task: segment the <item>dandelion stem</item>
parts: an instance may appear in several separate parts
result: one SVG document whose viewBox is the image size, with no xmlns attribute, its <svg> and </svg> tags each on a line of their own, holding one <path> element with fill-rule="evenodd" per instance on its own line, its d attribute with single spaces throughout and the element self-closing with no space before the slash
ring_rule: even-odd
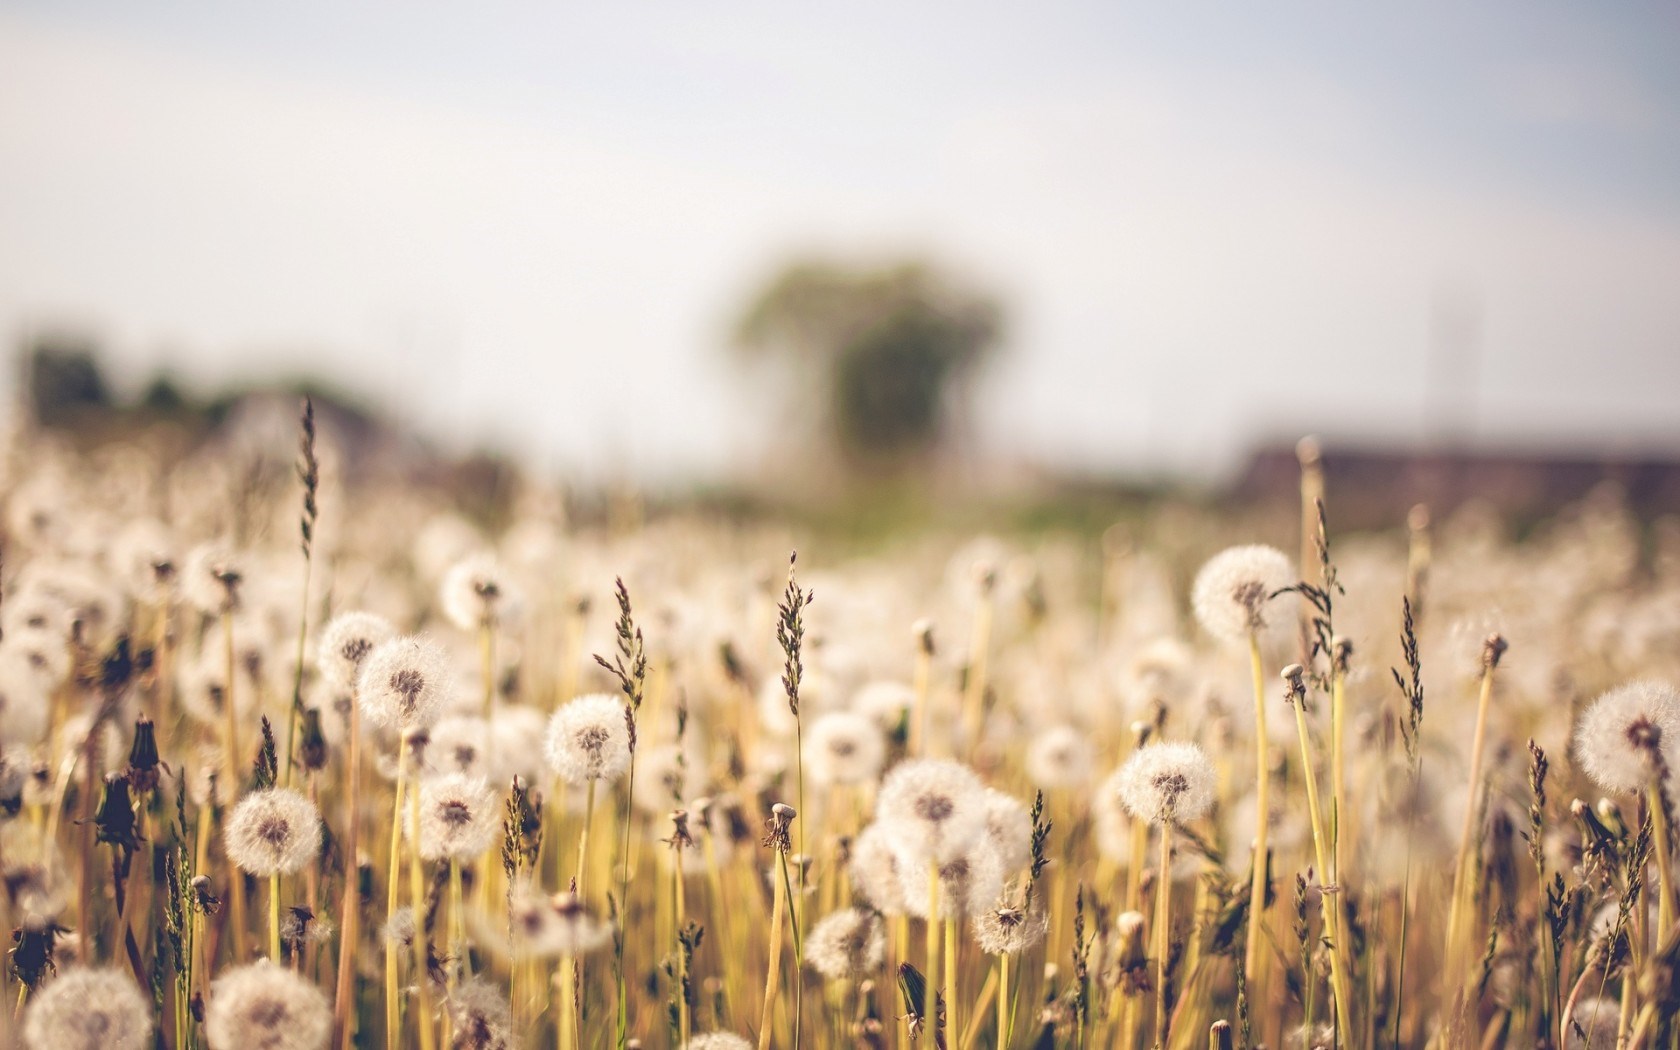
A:
<svg viewBox="0 0 1680 1050">
<path fill-rule="evenodd" d="M 281 879 L 277 871 L 270 875 L 268 888 L 269 906 L 268 923 L 270 956 L 278 966 L 283 964 L 280 935 L 280 913 Z"/>
<path fill-rule="evenodd" d="M 1268 857 L 1267 846 L 1269 815 L 1269 746 L 1267 732 L 1263 663 L 1257 632 L 1251 629 L 1248 637 L 1255 704 L 1256 777 L 1256 817 L 1244 968 L 1250 997 L 1263 994 L 1259 980 Z"/>
<path fill-rule="evenodd" d="M 1168 1031 L 1167 987 L 1171 885 L 1170 870 L 1172 824 L 1164 820 L 1160 825 L 1159 861 L 1155 899 L 1156 1006 L 1155 1027 L 1155 1048 L 1165 1050 Z"/>
<path fill-rule="evenodd" d="M 579 841 L 579 853 L 574 878 L 576 885 L 576 892 L 580 900 L 584 898 L 584 891 L 590 831 L 595 803 L 598 780 L 591 778 L 588 782 L 586 790 L 586 801 Z"/>
<path fill-rule="evenodd" d="M 400 747 L 394 791 L 393 810 L 387 871 L 387 935 L 385 948 L 386 1050 L 398 1050 L 401 1044 L 402 1031 L 398 968 L 398 944 L 394 934 L 400 896 L 401 827 L 408 766 L 407 749 Z M 420 917 L 415 916 L 417 938 Z"/>
</svg>

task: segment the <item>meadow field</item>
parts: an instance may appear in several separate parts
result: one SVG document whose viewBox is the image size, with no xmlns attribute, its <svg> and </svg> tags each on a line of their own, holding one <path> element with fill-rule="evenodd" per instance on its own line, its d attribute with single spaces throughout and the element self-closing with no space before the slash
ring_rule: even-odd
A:
<svg viewBox="0 0 1680 1050">
<path fill-rule="evenodd" d="M 1521 531 L 1478 505 L 1346 534 L 1310 455 L 1283 516 L 1155 498 L 1107 528 L 927 528 L 851 542 L 769 515 L 725 517 L 696 509 L 578 519 L 557 490 L 523 481 L 491 522 L 444 487 L 347 477 L 306 411 L 295 448 L 123 443 L 78 450 L 28 431 L 6 439 L 0 609 L 0 927 L 9 932 L 0 1046 L 59 1048 L 330 1048 L 1243 1047 L 1659 1047 L 1680 1039 L 1673 791 L 1680 733 L 1680 527 L 1635 518 L 1612 486 Z"/>
</svg>

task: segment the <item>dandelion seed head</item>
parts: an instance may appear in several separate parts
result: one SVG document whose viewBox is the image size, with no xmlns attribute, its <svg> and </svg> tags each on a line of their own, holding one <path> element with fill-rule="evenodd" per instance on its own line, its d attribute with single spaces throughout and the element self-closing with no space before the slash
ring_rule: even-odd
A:
<svg viewBox="0 0 1680 1050">
<path fill-rule="evenodd" d="M 322 839 L 322 822 L 316 806 L 300 792 L 286 788 L 271 788 L 251 792 L 240 799 L 227 818 L 224 830 L 224 846 L 229 860 L 242 871 L 262 877 L 295 873 L 316 860 L 320 854 Z"/>
<path fill-rule="evenodd" d="M 1089 782 L 1095 761 L 1095 746 L 1087 735 L 1070 725 L 1057 725 L 1036 734 L 1028 746 L 1025 762 L 1028 777 L 1035 786 L 1047 789 L 1077 788 Z"/>
<path fill-rule="evenodd" d="M 1002 905 L 979 908 L 973 915 L 971 926 L 977 942 L 986 954 L 1018 954 L 1035 946 L 1047 935 L 1049 923 L 1047 914 L 1040 908 L 1029 910 Z"/>
<path fill-rule="evenodd" d="M 1620 1007 L 1619 1000 L 1605 996 L 1584 997 L 1576 1004 L 1569 1029 L 1565 1034 L 1565 1050 L 1609 1050 L 1617 1045 L 1619 1027 Z"/>
<path fill-rule="evenodd" d="M 515 1044 L 512 1011 L 507 995 L 498 987 L 480 976 L 461 983 L 450 995 L 446 1005 L 454 1028 L 451 1050 L 512 1050 Z"/>
<path fill-rule="evenodd" d="M 244 564 L 227 545 L 219 542 L 199 544 L 188 552 L 183 562 L 180 578 L 181 596 L 192 606 L 206 615 L 218 616 L 238 609 L 246 576 Z"/>
<path fill-rule="evenodd" d="M 337 688 L 347 692 L 356 686 L 364 660 L 379 646 L 397 637 L 396 628 L 383 617 L 365 611 L 351 611 L 337 615 L 325 625 L 318 636 L 316 663 L 324 679 Z"/>
<path fill-rule="evenodd" d="M 1680 692 L 1668 684 L 1652 681 L 1636 681 L 1606 692 L 1588 706 L 1580 718 L 1575 735 L 1575 755 L 1582 768 L 1602 789 L 1615 794 L 1629 794 L 1643 790 L 1659 772 L 1651 751 L 1658 750 L 1673 774 L 1680 755 Z"/>
<path fill-rule="evenodd" d="M 812 927 L 805 940 L 805 957 L 810 966 L 826 979 L 835 980 L 865 976 L 879 969 L 884 959 L 885 937 L 883 924 L 878 914 L 862 908 L 853 907 L 839 910 L 827 915 Z"/>
<path fill-rule="evenodd" d="M 624 703 L 619 698 L 606 694 L 589 694 L 575 699 L 560 707 L 550 719 L 546 737 L 546 754 L 550 766 L 568 785 L 581 786 L 592 780 L 611 781 L 623 774 L 631 761 Z"/>
<path fill-rule="evenodd" d="M 389 914 L 380 931 L 380 940 L 386 944 L 401 949 L 412 946 L 417 931 L 416 915 L 411 907 L 400 907 Z"/>
<path fill-rule="evenodd" d="M 1202 749 L 1194 744 L 1155 742 L 1138 749 L 1121 768 L 1113 784 L 1123 805 L 1132 816 L 1156 825 L 1167 823 L 1186 824 L 1199 819 L 1207 813 L 1214 803 L 1216 774 L 1213 763 Z"/>
<path fill-rule="evenodd" d="M 125 969 L 66 968 L 31 997 L 21 1030 L 26 1047 L 56 1050 L 144 1050 L 152 1045 L 153 1015 L 149 999 Z"/>
<path fill-rule="evenodd" d="M 851 709 L 869 718 L 884 731 L 891 732 L 897 729 L 904 723 L 915 701 L 915 690 L 906 683 L 888 680 L 880 680 L 866 684 L 857 691 L 852 698 Z"/>
<path fill-rule="evenodd" d="M 939 865 L 939 917 L 946 919 L 971 917 L 996 903 L 1002 892 L 1005 872 L 998 851 L 987 839 L 981 839 L 966 853 Z M 928 862 L 921 856 L 907 856 L 900 852 L 899 862 L 900 892 L 908 915 L 926 920 L 930 912 Z"/>
<path fill-rule="evenodd" d="M 1246 545 L 1226 549 L 1207 561 L 1197 575 L 1192 590 L 1192 602 L 1197 620 L 1211 636 L 1225 642 L 1243 642 L 1251 632 L 1261 632 L 1272 622 L 1282 624 L 1287 617 L 1266 615 L 1272 595 L 1295 582 L 1293 565 L 1285 554 L 1273 547 L 1262 545 Z"/>
<path fill-rule="evenodd" d="M 546 779 L 545 742 L 547 719 L 544 712 L 527 705 L 508 703 L 497 705 L 489 727 L 491 744 L 486 768 L 492 781 L 498 787 L 510 784 L 515 776 L 523 777 L 528 783 L 537 783 Z"/>
<path fill-rule="evenodd" d="M 854 890 L 858 896 L 885 915 L 900 915 L 905 913 L 904 900 L 898 868 L 899 862 L 892 845 L 893 833 L 878 823 L 872 823 L 864 828 L 853 841 L 848 871 Z"/>
<path fill-rule="evenodd" d="M 518 602 L 518 596 L 506 574 L 493 555 L 481 552 L 456 561 L 444 575 L 439 592 L 439 602 L 445 617 L 458 628 L 473 631 L 506 619 Z"/>
<path fill-rule="evenodd" d="M 1012 796 L 988 787 L 985 791 L 985 803 L 987 818 L 987 838 L 997 855 L 1004 872 L 1008 874 L 1024 870 L 1031 861 L 1031 844 L 1033 825 L 1030 811 L 1026 805 Z"/>
<path fill-rule="evenodd" d="M 753 1043 L 738 1034 L 723 1032 L 712 1032 L 695 1035 L 683 1044 L 682 1050 L 753 1050 Z"/>
<path fill-rule="evenodd" d="M 434 643 L 419 636 L 393 638 L 378 645 L 364 657 L 358 680 L 357 695 L 362 714 L 375 726 L 399 729 L 403 731 L 429 727 L 439 716 L 448 693 L 448 662 L 444 652 Z"/>
<path fill-rule="evenodd" d="M 265 958 L 252 964 L 227 969 L 213 981 L 204 1019 L 205 1033 L 211 1050 L 322 1050 L 329 1042 L 332 1024 L 331 1009 L 323 992 L 302 976 Z"/>
<path fill-rule="evenodd" d="M 886 742 L 880 729 L 867 717 L 855 712 L 837 711 L 821 715 L 812 722 L 806 732 L 804 754 L 808 773 L 815 783 L 827 785 L 853 785 L 872 781 L 878 776 L 885 758 Z"/>
<path fill-rule="evenodd" d="M 497 794 L 481 778 L 455 773 L 446 773 L 426 780 L 421 786 L 419 804 L 419 852 L 427 860 L 446 859 L 459 862 L 474 860 L 490 849 L 501 829 L 501 808 Z"/>
<path fill-rule="evenodd" d="M 422 775 L 428 777 L 449 774 L 488 779 L 491 763 L 489 725 L 482 717 L 454 715 L 441 718 L 429 731 L 429 740 L 424 752 Z"/>
<path fill-rule="evenodd" d="M 8 641 L 0 653 L 0 746 L 32 746 L 45 738 L 50 725 L 51 708 L 49 693 L 41 678 L 28 663 L 19 656 Z"/>
<path fill-rule="evenodd" d="M 877 819 L 891 829 L 896 849 L 941 863 L 961 857 L 985 832 L 987 819 L 982 782 L 970 768 L 954 761 L 938 759 L 914 759 L 895 765 L 884 780 L 877 799 Z"/>
</svg>

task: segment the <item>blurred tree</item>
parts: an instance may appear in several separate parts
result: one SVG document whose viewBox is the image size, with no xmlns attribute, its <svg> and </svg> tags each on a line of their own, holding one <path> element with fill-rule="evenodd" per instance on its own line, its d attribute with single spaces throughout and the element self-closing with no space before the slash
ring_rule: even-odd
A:
<svg viewBox="0 0 1680 1050">
<path fill-rule="evenodd" d="M 98 360 L 97 352 L 91 340 L 74 335 L 41 335 L 32 341 L 22 359 L 28 411 L 37 423 L 51 427 L 71 426 L 109 410 L 112 404 L 111 395 Z"/>
<path fill-rule="evenodd" d="M 803 261 L 786 267 L 755 296 L 738 322 L 735 344 L 740 358 L 749 364 L 779 363 L 792 375 L 796 410 L 809 424 L 807 437 L 855 472 L 871 474 L 925 466 L 950 442 L 952 417 L 959 414 L 975 373 L 996 347 L 1002 313 L 991 297 L 961 288 L 923 263 L 909 262 L 883 267 L 857 268 L 819 261 Z"/>
</svg>

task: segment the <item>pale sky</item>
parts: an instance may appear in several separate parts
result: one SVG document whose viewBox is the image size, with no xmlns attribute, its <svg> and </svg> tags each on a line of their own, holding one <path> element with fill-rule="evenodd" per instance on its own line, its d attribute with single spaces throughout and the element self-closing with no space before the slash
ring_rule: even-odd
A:
<svg viewBox="0 0 1680 1050">
<path fill-rule="evenodd" d="M 594 475 L 625 466 L 650 479 L 726 474 L 774 418 L 759 388 L 737 384 L 723 353 L 730 320 L 753 285 L 796 251 L 925 252 L 999 293 L 1011 311 L 1007 353 L 986 384 L 980 418 L 987 447 L 1005 456 L 1086 470 L 1227 469 L 1257 435 L 1420 438 L 1427 433 L 1432 303 L 1478 303 L 1479 363 L 1446 404 L 1477 441 L 1680 449 L 1680 11 L 1671 4 L 1481 4 L 747 3 L 216 3 L 0 0 L 0 339 L 67 322 L 100 336 L 126 380 L 166 363 L 194 383 L 318 370 L 384 400 L 432 434 L 498 444 Z"/>
</svg>

